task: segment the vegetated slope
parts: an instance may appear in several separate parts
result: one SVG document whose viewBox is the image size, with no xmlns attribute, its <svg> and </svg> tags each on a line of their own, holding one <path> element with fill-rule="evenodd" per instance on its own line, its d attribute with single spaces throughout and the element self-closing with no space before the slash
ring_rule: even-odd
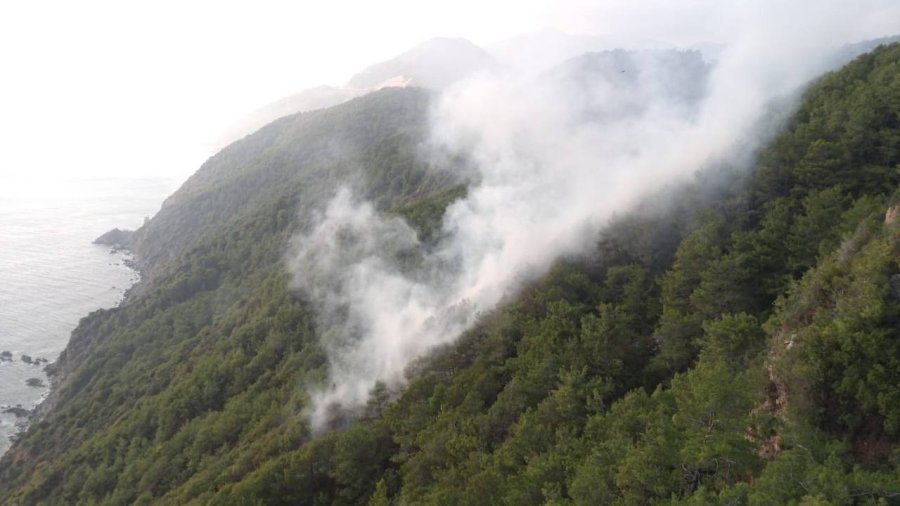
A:
<svg viewBox="0 0 900 506">
<path fill-rule="evenodd" d="M 300 225 L 290 217 L 305 204 L 297 199 L 308 180 L 274 177 L 269 198 L 219 204 L 230 213 L 170 214 L 172 232 L 183 218 L 205 233 L 191 240 L 167 238 L 171 255 L 142 245 L 158 274 L 141 295 L 117 310 L 99 312 L 84 320 L 73 340 L 94 342 L 62 384 L 55 409 L 46 420 L 33 426 L 0 462 L 0 501 L 11 504 L 52 503 L 369 504 L 410 503 L 608 504 L 687 503 L 781 504 L 793 501 L 884 504 L 898 497 L 898 349 L 900 252 L 898 222 L 885 223 L 885 209 L 896 209 L 900 170 L 900 45 L 878 50 L 823 78 L 807 93 L 789 127 L 760 155 L 758 168 L 727 191 L 710 195 L 704 179 L 686 188 L 662 211 L 637 212 L 619 219 L 603 233 L 591 258 L 565 261 L 451 345 L 412 367 L 409 387 L 390 403 L 391 393 L 376 387 L 363 419 L 310 442 L 303 416 L 305 382 L 323 378 L 324 357 L 316 344 L 309 307 L 288 292 L 280 260 L 286 238 Z M 444 205 L 465 191 L 417 164 L 410 143 L 397 143 L 394 153 L 427 183 L 382 189 L 383 207 L 414 218 L 420 228 L 433 227 Z M 220 172 L 239 196 L 251 154 L 277 161 L 282 145 L 259 138 L 261 150 L 234 153 L 239 163 Z M 394 180 L 376 144 L 362 143 L 358 153 L 374 187 Z M 203 191 L 220 180 L 207 170 L 194 180 L 197 202 L 219 202 Z M 408 89 L 380 97 L 404 107 L 422 95 Z M 187 213 L 204 210 L 186 191 L 171 201 Z M 275 174 L 290 173 L 302 164 L 273 164 Z M 369 97 L 348 105 L 371 112 Z"/>
<path fill-rule="evenodd" d="M 134 233 L 131 245 L 143 266 L 153 279 L 168 259 L 179 256 L 205 237 L 220 234 L 235 218 L 281 197 L 290 198 L 303 207 L 291 210 L 282 219 L 292 222 L 297 214 L 307 216 L 333 195 L 337 185 L 347 185 L 362 197 L 374 199 L 382 207 L 396 204 L 399 197 L 425 193 L 441 186 L 452 177 L 450 172 L 436 173 L 416 157 L 415 152 L 427 129 L 426 111 L 429 100 L 429 94 L 421 90 L 388 89 L 330 109 L 308 112 L 282 118 L 224 149 L 207 161 L 177 192 L 167 199 L 155 218 Z"/>
<path fill-rule="evenodd" d="M 332 107 L 372 91 L 373 90 L 323 85 L 306 89 L 267 104 L 241 118 L 222 132 L 216 142 L 218 147 L 223 148 L 279 118 L 294 114 Z"/>
<path fill-rule="evenodd" d="M 672 503 L 719 504 L 856 503 L 887 504 L 900 498 L 897 415 L 900 306 L 896 289 L 900 243 L 897 221 L 885 223 L 885 208 L 895 208 L 900 174 L 900 45 L 879 50 L 822 79 L 806 95 L 790 127 L 760 156 L 758 170 L 724 199 L 700 209 L 676 205 L 665 217 L 636 215 L 617 223 L 603 236 L 593 265 L 564 264 L 514 302 L 490 315 L 458 343 L 419 365 L 416 377 L 395 404 L 383 405 L 373 398 L 372 417 L 285 456 L 218 494 L 222 502 L 258 499 L 268 503 L 312 502 L 318 493 L 322 503 L 419 504 L 625 504 Z M 673 234 L 685 235 L 672 258 L 667 248 Z"/>
<path fill-rule="evenodd" d="M 423 87 L 433 90 L 441 90 L 475 73 L 499 68 L 499 64 L 486 52 L 465 39 L 437 38 L 427 41 L 391 59 L 371 65 L 353 76 L 345 86 L 332 86 L 324 85 L 304 90 L 266 105 L 244 117 L 224 131 L 218 141 L 218 146 L 225 146 L 255 131 L 262 126 L 283 116 L 331 107 L 384 87 L 407 86 Z"/>
</svg>

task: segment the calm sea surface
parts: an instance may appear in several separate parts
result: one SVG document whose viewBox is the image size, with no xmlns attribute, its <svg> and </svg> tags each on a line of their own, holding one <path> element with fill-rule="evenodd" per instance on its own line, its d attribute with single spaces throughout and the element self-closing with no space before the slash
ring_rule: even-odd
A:
<svg viewBox="0 0 900 506">
<path fill-rule="evenodd" d="M 110 248 L 91 244 L 96 237 L 115 227 L 133 229 L 158 210 L 164 198 L 174 190 L 178 181 L 172 178 L 119 179 L 108 178 L 61 181 L 50 183 L 0 178 L 0 455 L 9 447 L 9 439 L 25 419 L 5 410 L 16 405 L 29 410 L 47 394 L 49 381 L 43 371 L 44 364 L 34 365 L 26 363 L 23 358 L 54 360 L 67 344 L 70 333 L 81 318 L 96 309 L 113 307 L 118 304 L 125 290 L 138 280 L 138 274 L 124 265 L 125 254 L 111 252 Z"/>
</svg>

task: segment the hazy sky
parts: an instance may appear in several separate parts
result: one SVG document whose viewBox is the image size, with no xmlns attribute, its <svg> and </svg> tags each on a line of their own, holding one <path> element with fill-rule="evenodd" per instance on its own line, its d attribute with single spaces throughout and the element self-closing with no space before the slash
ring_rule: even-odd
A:
<svg viewBox="0 0 900 506">
<path fill-rule="evenodd" d="M 301 2 L 275 1 L 167 1 L 145 2 L 80 0 L 0 2 L 0 176 L 140 174 L 190 174 L 209 153 L 203 143 L 216 138 L 223 126 L 269 101 L 316 84 L 340 84 L 366 65 L 392 56 L 433 36 L 462 36 L 484 45 L 521 33 L 552 27 L 573 33 L 624 33 L 682 44 L 727 38 L 736 21 L 734 12 L 763 15 L 766 8 L 791 2 L 726 2 L 719 0 L 550 0 L 421 2 L 409 0 Z M 855 14 L 854 25 L 870 36 L 897 32 L 900 1 L 879 0 L 864 3 L 867 9 Z M 825 10 L 859 4 L 855 2 L 799 2 Z M 835 35 L 853 40 L 852 34 Z"/>
</svg>

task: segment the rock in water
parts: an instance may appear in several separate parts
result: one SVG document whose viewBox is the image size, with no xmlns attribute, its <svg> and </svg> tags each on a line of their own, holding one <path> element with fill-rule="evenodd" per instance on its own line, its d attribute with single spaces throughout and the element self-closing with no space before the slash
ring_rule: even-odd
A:
<svg viewBox="0 0 900 506">
<path fill-rule="evenodd" d="M 26 380 L 26 385 L 30 387 L 41 388 L 45 387 L 46 386 L 44 382 L 39 378 L 30 378 Z"/>
</svg>

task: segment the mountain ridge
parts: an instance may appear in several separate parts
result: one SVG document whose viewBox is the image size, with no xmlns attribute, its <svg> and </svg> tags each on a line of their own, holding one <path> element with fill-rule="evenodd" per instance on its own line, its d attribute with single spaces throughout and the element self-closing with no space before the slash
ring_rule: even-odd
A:
<svg viewBox="0 0 900 506">
<path fill-rule="evenodd" d="M 401 77 L 408 79 L 404 84 L 438 90 L 444 89 L 463 78 L 478 72 L 490 71 L 499 67 L 498 62 L 484 50 L 464 38 L 433 38 L 391 59 L 374 64 L 351 77 L 347 84 L 352 87 L 374 89 L 382 87 L 391 79 Z"/>
<path fill-rule="evenodd" d="M 432 38 L 390 59 L 373 64 L 353 75 L 344 86 L 324 85 L 304 90 L 270 103 L 244 117 L 221 134 L 217 144 L 223 148 L 268 123 L 284 116 L 331 107 L 385 87 L 399 87 L 414 86 L 439 91 L 475 73 L 497 69 L 500 65 L 487 53 L 464 38 Z"/>
</svg>

